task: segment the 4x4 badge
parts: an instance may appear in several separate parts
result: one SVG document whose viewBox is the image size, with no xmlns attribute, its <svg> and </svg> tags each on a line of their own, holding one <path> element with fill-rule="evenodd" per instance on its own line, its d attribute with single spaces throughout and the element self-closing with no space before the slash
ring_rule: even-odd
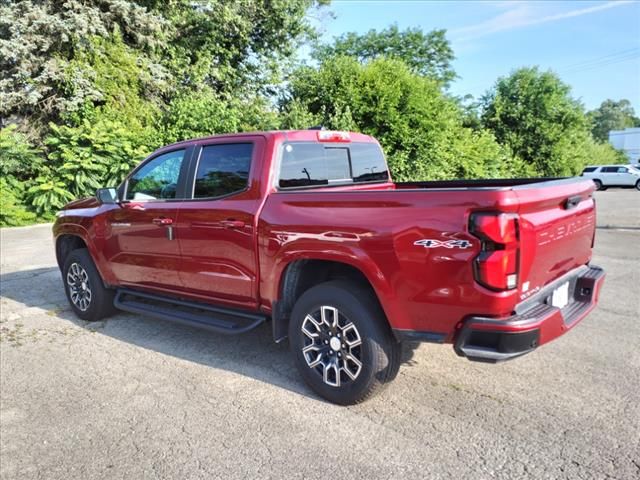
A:
<svg viewBox="0 0 640 480">
<path fill-rule="evenodd" d="M 442 247 L 450 249 L 455 248 L 465 249 L 472 246 L 471 242 L 464 240 L 451 240 L 443 241 L 431 239 L 423 239 L 414 242 L 414 245 L 418 245 L 427 248 L 435 248 Z"/>
</svg>

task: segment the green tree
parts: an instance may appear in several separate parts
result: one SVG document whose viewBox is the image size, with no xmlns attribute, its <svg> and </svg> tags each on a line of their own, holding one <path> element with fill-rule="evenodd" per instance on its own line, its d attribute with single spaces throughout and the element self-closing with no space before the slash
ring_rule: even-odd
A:
<svg viewBox="0 0 640 480">
<path fill-rule="evenodd" d="M 168 21 L 169 27 L 166 32 L 166 40 L 162 54 L 164 62 L 183 87 L 200 87 L 203 83 L 213 88 L 216 93 L 232 93 L 237 96 L 241 89 L 245 94 L 268 90 L 280 81 L 280 76 L 292 63 L 293 54 L 301 43 L 314 37 L 315 32 L 308 20 L 307 13 L 310 9 L 328 4 L 328 0 L 283 0 L 275 1 L 253 0 L 232 1 L 220 0 L 181 0 L 170 2 L 162 0 L 139 0 L 152 12 L 156 12 Z"/>
<path fill-rule="evenodd" d="M 468 94 L 462 97 L 454 97 L 455 101 L 457 102 L 462 113 L 463 121 L 464 126 L 476 130 L 480 130 L 483 128 L 480 116 L 480 111 L 481 105 L 480 101 L 476 100 L 473 95 Z"/>
<path fill-rule="evenodd" d="M 298 45 L 314 34 L 306 13 L 311 8 L 325 4 L 327 0 L 245 0 L 234 2 L 223 0 L 177 0 L 169 2 L 157 0 L 91 0 L 82 2 L 17 0 L 10 2 L 0 2 L 0 124 L 10 118 L 19 120 L 21 130 L 40 140 L 44 139 L 50 121 L 66 121 L 66 114 L 75 114 L 90 105 L 99 106 L 113 100 L 104 89 L 114 85 L 130 86 L 132 69 L 121 76 L 112 68 L 113 78 L 104 77 L 101 84 L 99 70 L 118 65 L 118 57 L 108 56 L 115 51 L 107 44 L 113 40 L 124 57 L 134 56 L 138 88 L 133 96 L 130 89 L 122 93 L 119 104 L 137 100 L 166 106 L 184 90 L 207 85 L 217 93 L 245 97 L 266 92 L 279 82 L 282 71 L 287 68 Z"/>
<path fill-rule="evenodd" d="M 120 32 L 127 45 L 140 51 L 143 62 L 159 46 L 166 23 L 163 19 L 135 2 L 129 1 L 111 0 L 67 3 L 61 0 L 48 0 L 37 2 L 26 0 L 0 2 L 0 123 L 9 118 L 17 118 L 21 130 L 29 133 L 32 138 L 42 139 L 46 134 L 46 129 L 50 120 L 55 120 L 68 111 L 74 111 L 86 101 L 101 102 L 102 93 L 93 82 L 95 72 L 90 68 L 72 68 L 71 63 L 77 55 L 92 49 L 92 43 L 86 40 L 95 37 L 108 37 L 115 31 Z"/>
<path fill-rule="evenodd" d="M 227 98 L 215 93 L 210 87 L 204 87 L 196 90 L 184 91 L 182 95 L 178 96 L 167 109 L 164 116 L 161 120 L 161 129 L 164 143 L 171 143 L 185 139 L 211 135 L 219 133 L 229 133 L 253 130 L 267 130 L 277 128 L 278 123 L 277 114 L 268 107 L 265 100 L 258 97 L 250 98 L 246 100 L 235 98 Z"/>
<path fill-rule="evenodd" d="M 628 159 L 622 151 L 615 149 L 609 142 L 599 142 L 593 139 L 590 139 L 582 146 L 584 150 L 580 156 L 588 158 L 587 163 L 593 165 L 620 164 L 628 164 Z"/>
<path fill-rule="evenodd" d="M 570 96 L 570 87 L 564 83 L 552 72 L 540 72 L 537 67 L 517 69 L 510 76 L 499 78 L 494 87 L 483 99 L 482 121 L 484 126 L 493 132 L 498 141 L 509 148 L 513 153 L 540 174 L 547 176 L 566 176 L 578 174 L 584 165 L 590 162 L 587 146 L 591 139 L 589 124 L 581 104 Z"/>
<path fill-rule="evenodd" d="M 319 68 L 303 67 L 291 79 L 290 96 L 281 103 L 284 128 L 307 128 L 312 124 L 321 124 L 328 128 L 356 130 L 375 136 L 380 142 L 387 155 L 394 178 L 398 181 L 461 178 L 477 178 L 487 176 L 510 176 L 520 174 L 524 164 L 512 160 L 508 152 L 497 144 L 491 133 L 463 128 L 460 110 L 454 101 L 443 95 L 437 81 L 414 74 L 401 60 L 381 58 L 362 64 L 352 57 L 333 57 L 326 60 Z"/>
<path fill-rule="evenodd" d="M 359 62 L 365 62 L 381 57 L 389 57 L 399 59 L 405 62 L 414 73 L 434 79 L 445 85 L 449 84 L 456 76 L 451 64 L 455 57 L 449 42 L 446 38 L 446 30 L 435 30 L 425 33 L 420 28 L 410 28 L 400 31 L 396 24 L 382 31 L 370 30 L 364 34 L 350 32 L 337 37 L 332 44 L 317 46 L 311 56 L 322 62 L 335 56 L 348 56 L 356 58 Z"/>
<path fill-rule="evenodd" d="M 69 2 L 65 0 L 0 0 L 0 126 L 13 125 L 1 139 L 2 169 L 14 172 L 2 190 L 10 190 L 17 206 L 26 205 L 45 217 L 73 197 L 92 194 L 96 186 L 116 184 L 142 156 L 165 142 L 226 131 L 271 128 L 278 123 L 270 98 L 281 82 L 281 77 L 293 64 L 293 55 L 300 44 L 314 36 L 307 11 L 323 6 L 328 0 L 171 0 L 91 0 Z M 20 182 L 20 169 L 25 169 L 24 182 Z"/>
<path fill-rule="evenodd" d="M 607 99 L 601 103 L 599 107 L 589 113 L 589 117 L 592 122 L 592 133 L 595 139 L 604 142 L 608 141 L 609 132 L 613 130 L 621 130 L 631 127 L 640 126 L 640 119 L 635 116 L 635 112 L 629 100 L 624 99 L 617 101 Z"/>
</svg>

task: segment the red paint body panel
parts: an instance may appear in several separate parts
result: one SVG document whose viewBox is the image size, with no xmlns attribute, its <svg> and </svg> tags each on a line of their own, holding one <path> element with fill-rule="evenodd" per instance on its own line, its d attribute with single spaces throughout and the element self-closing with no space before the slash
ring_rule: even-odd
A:
<svg viewBox="0 0 640 480">
<path fill-rule="evenodd" d="M 106 226 L 101 250 L 119 284 L 134 286 L 138 285 L 148 288 L 179 288 L 181 284 L 178 272 L 181 260 L 177 242 L 166 241 L 166 228 L 153 222 L 155 218 L 176 222 L 178 207 L 176 202 L 132 202 L 123 204 L 122 208 L 113 209 L 106 213 L 104 220 Z"/>
<path fill-rule="evenodd" d="M 290 261 L 307 258 L 340 261 L 359 268 L 374 287 L 393 327 L 397 329 L 450 332 L 453 326 L 465 316 L 484 309 L 498 315 L 511 313 L 518 293 L 494 293 L 485 290 L 474 281 L 471 265 L 479 250 L 479 241 L 466 232 L 469 209 L 474 208 L 497 210 L 508 207 L 510 194 L 503 195 L 492 191 L 482 192 L 471 201 L 446 191 L 423 193 L 388 190 L 376 192 L 274 193 L 268 199 L 260 219 L 261 271 L 261 292 L 264 302 L 268 304 L 277 298 L 283 270 Z M 474 245 L 467 249 L 431 249 L 415 246 L 413 242 L 426 238 L 440 240 L 461 239 L 468 240 Z M 319 224 L 318 218 L 331 218 L 331 225 Z"/>
<path fill-rule="evenodd" d="M 461 184 L 425 186 L 395 184 L 391 182 L 280 191 L 275 187 L 280 146 L 285 141 L 317 141 L 317 131 L 296 131 L 227 135 L 183 142 L 184 147 L 230 142 L 254 142 L 254 154 L 247 190 L 224 198 L 175 201 L 157 205 L 148 203 L 132 217 L 132 204 L 100 205 L 93 199 L 68 204 L 54 226 L 54 235 L 78 235 L 85 241 L 106 283 L 114 286 L 126 285 L 270 313 L 280 294 L 283 275 L 290 262 L 301 259 L 329 260 L 349 264 L 362 272 L 373 287 L 393 329 L 441 333 L 450 343 L 464 320 L 475 315 L 492 318 L 509 317 L 517 305 L 563 274 L 590 261 L 595 223 L 594 187 L 592 181 L 581 179 L 521 184 Z M 480 285 L 474 278 L 474 261 L 481 249 L 481 241 L 469 232 L 469 216 L 478 211 L 517 214 L 520 234 L 517 289 L 495 292 Z M 468 248 L 426 248 L 414 243 L 425 238 L 439 241 L 462 240 L 469 242 Z M 149 222 L 159 214 L 173 219 L 176 241 L 165 241 L 163 228 Z M 545 328 L 545 341 L 561 333 L 550 322 Z M 351 133 L 351 141 L 377 142 L 366 135 Z M 566 199 L 571 197 L 579 200 L 575 208 L 565 209 Z M 118 223 L 133 223 L 135 227 L 118 227 Z M 158 152 L 176 148 L 172 145 Z"/>
</svg>

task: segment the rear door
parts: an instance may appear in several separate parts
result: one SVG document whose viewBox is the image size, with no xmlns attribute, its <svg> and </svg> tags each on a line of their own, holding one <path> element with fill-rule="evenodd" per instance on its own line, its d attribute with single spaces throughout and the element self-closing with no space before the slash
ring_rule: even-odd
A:
<svg viewBox="0 0 640 480">
<path fill-rule="evenodd" d="M 177 218 L 178 206 L 184 197 L 184 182 L 186 178 L 190 149 L 182 148 L 158 154 L 141 164 L 129 177 L 125 183 L 124 193 L 120 208 L 112 210 L 106 216 L 106 230 L 105 253 L 119 282 L 124 285 L 134 287 L 144 287 L 158 290 L 173 291 L 182 287 L 178 273 L 180 262 L 179 249 L 174 230 Z"/>
<path fill-rule="evenodd" d="M 615 186 L 620 185 L 621 180 L 617 166 L 609 166 L 601 168 L 602 176 L 601 174 L 603 185 L 608 186 Z"/>
<path fill-rule="evenodd" d="M 265 139 L 261 136 L 244 136 L 230 139 L 219 139 L 199 145 L 194 155 L 188 179 L 187 199 L 180 207 L 176 231 L 181 253 L 180 278 L 185 290 L 188 294 L 232 306 L 254 308 L 257 304 L 257 281 L 255 216 L 261 201 L 259 177 L 259 171 L 265 146 Z"/>
</svg>

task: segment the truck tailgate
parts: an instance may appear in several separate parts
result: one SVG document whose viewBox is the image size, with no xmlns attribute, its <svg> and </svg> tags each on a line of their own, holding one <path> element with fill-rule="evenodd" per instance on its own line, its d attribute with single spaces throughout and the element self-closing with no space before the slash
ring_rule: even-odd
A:
<svg viewBox="0 0 640 480">
<path fill-rule="evenodd" d="M 524 185 L 512 188 L 518 199 L 520 224 L 520 261 L 519 290 L 521 300 L 528 298 L 546 285 L 574 268 L 586 264 L 590 259 L 595 230 L 595 202 L 593 198 L 594 185 L 590 180 L 569 179 L 539 184 Z"/>
</svg>

